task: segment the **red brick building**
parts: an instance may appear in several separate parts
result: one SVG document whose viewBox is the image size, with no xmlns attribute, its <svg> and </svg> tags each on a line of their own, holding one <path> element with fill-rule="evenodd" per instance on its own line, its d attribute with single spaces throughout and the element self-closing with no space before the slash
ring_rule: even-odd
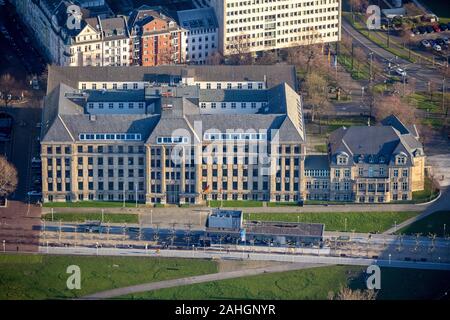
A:
<svg viewBox="0 0 450 320">
<path fill-rule="evenodd" d="M 175 20 L 171 17 L 160 7 L 153 7 L 143 6 L 134 11 L 131 15 L 128 23 L 132 39 L 133 53 L 133 64 L 145 66 L 154 66 L 158 65 L 182 63 L 184 62 L 185 53 L 183 47 L 183 37 L 184 33 L 183 29 L 179 27 Z"/>
</svg>

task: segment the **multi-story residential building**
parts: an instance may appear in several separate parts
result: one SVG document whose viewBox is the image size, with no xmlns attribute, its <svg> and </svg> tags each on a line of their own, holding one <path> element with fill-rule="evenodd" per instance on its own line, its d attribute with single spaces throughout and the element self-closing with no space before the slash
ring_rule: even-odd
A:
<svg viewBox="0 0 450 320">
<path fill-rule="evenodd" d="M 185 40 L 182 44 L 186 47 L 183 51 L 187 53 L 185 59 L 186 63 L 204 64 L 218 51 L 218 24 L 213 8 L 201 8 L 199 9 L 195 9 L 179 11 L 177 12 L 179 25 L 185 29 Z"/>
<path fill-rule="evenodd" d="M 97 48 L 99 44 L 99 34 L 94 25 L 84 20 L 93 17 L 106 17 L 111 16 L 112 12 L 104 1 L 78 1 L 44 0 L 40 1 L 24 0 L 12 0 L 18 14 L 30 30 L 34 30 L 32 36 L 35 43 L 51 63 L 67 66 L 72 65 L 97 65 L 95 61 L 100 59 L 96 56 L 101 52 Z M 73 5 L 79 5 L 78 9 L 74 9 Z"/>
<path fill-rule="evenodd" d="M 114 67 L 76 67 L 72 68 L 50 67 L 43 116 L 41 143 L 43 194 L 44 201 L 110 200 L 114 201 L 133 200 L 149 203 L 202 203 L 206 200 L 246 200 L 279 201 L 322 200 L 357 202 L 386 202 L 411 199 L 413 191 L 423 190 L 425 157 L 415 126 L 404 126 L 394 115 L 385 119 L 380 126 L 341 128 L 331 134 L 328 146 L 328 155 L 306 155 L 305 146 L 306 136 L 303 119 L 301 98 L 293 88 L 297 88 L 295 68 L 285 65 L 269 66 L 209 66 Z"/>
<path fill-rule="evenodd" d="M 145 66 L 154 66 L 168 64 L 180 63 L 184 62 L 185 53 L 183 43 L 184 30 L 178 26 L 177 22 L 161 7 L 156 7 L 142 6 L 131 13 L 128 22 L 129 28 L 132 39 L 133 53 L 133 58 L 134 64 Z"/>
<path fill-rule="evenodd" d="M 132 62 L 132 43 L 128 29 L 127 22 L 125 17 L 116 17 L 112 18 L 105 18 L 107 19 L 98 18 L 98 23 L 102 36 L 102 44 L 103 66 L 129 66 Z"/>
<path fill-rule="evenodd" d="M 204 0 L 215 10 L 219 27 L 219 51 L 225 55 L 268 50 L 290 47 L 305 44 L 335 42 L 340 40 L 341 12 L 341 0 Z"/>
</svg>

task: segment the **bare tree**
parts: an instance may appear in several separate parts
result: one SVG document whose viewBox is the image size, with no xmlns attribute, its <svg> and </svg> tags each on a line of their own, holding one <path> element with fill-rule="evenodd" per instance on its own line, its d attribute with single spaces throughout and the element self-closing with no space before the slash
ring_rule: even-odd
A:
<svg viewBox="0 0 450 320">
<path fill-rule="evenodd" d="M 222 54 L 220 52 L 216 51 L 206 59 L 206 64 L 211 65 L 219 65 L 223 64 L 224 60 L 224 58 Z"/>
<path fill-rule="evenodd" d="M 316 73 L 310 73 L 306 78 L 304 83 L 305 97 L 305 103 L 311 107 L 311 119 L 313 123 L 317 115 L 322 115 L 329 111 L 331 105 L 328 99 L 328 84 L 325 78 L 320 75 Z"/>
<path fill-rule="evenodd" d="M 253 60 L 252 54 L 250 50 L 251 46 L 250 35 L 246 34 L 240 34 L 240 35 L 232 37 L 232 40 L 227 43 L 229 50 L 228 63 L 235 65 L 247 65 L 252 64 Z"/>
<path fill-rule="evenodd" d="M 265 51 L 261 57 L 257 59 L 256 59 L 255 63 L 261 65 L 268 65 L 275 64 L 277 61 L 277 53 L 274 51 Z"/>
<path fill-rule="evenodd" d="M 4 106 L 7 107 L 9 102 L 12 100 L 12 96 L 17 88 L 18 86 L 16 79 L 9 74 L 5 74 L 0 77 L 0 97 L 3 101 L 4 102 Z"/>
<path fill-rule="evenodd" d="M 373 109 L 375 118 L 380 121 L 388 116 L 392 114 L 398 117 L 403 123 L 408 124 L 414 124 L 416 121 L 416 110 L 414 106 L 410 106 L 405 102 L 400 97 L 396 95 L 386 96 L 382 96 L 378 95 L 375 99 L 376 103 L 374 104 Z"/>
<path fill-rule="evenodd" d="M 332 300 L 375 300 L 377 295 L 377 293 L 373 290 L 351 290 L 350 288 L 346 287 L 341 287 L 340 291 L 336 294 L 335 295 L 329 294 L 329 299 Z"/>
<path fill-rule="evenodd" d="M 6 158 L 0 155 L 0 197 L 5 197 L 12 193 L 16 190 L 18 182 L 18 177 L 16 168 L 12 164 L 8 162 Z"/>
</svg>

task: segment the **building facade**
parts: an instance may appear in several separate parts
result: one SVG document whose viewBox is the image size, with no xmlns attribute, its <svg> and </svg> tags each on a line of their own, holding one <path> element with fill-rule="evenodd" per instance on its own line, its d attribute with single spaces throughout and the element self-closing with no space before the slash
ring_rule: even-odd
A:
<svg viewBox="0 0 450 320">
<path fill-rule="evenodd" d="M 186 63 L 203 64 L 207 63 L 218 51 L 218 25 L 213 8 L 201 8 L 199 9 L 185 10 L 177 12 L 179 24 L 181 26 L 186 30 L 183 44 L 185 47 L 183 51 L 187 54 L 185 58 Z"/>
<path fill-rule="evenodd" d="M 185 55 L 183 43 L 184 34 L 184 30 L 178 26 L 177 22 L 161 7 L 156 7 L 142 6 L 131 14 L 128 22 L 132 39 L 133 60 L 135 65 L 150 66 L 154 66 L 168 64 L 180 63 L 184 62 Z"/>
<path fill-rule="evenodd" d="M 225 55 L 238 54 L 245 52 L 252 52 L 284 48 L 307 44 L 324 43 L 340 41 L 341 37 L 341 0 L 336 0 L 205 0 L 215 11 L 219 27 L 219 51 Z"/>
<path fill-rule="evenodd" d="M 382 126 L 358 126 L 338 129 L 331 134 L 328 146 L 328 155 L 312 156 L 307 156 L 305 164 L 305 179 L 306 183 L 305 196 L 306 200 L 334 201 L 367 203 L 381 203 L 406 200 L 412 200 L 412 192 L 424 189 L 425 172 L 424 168 L 425 156 L 422 145 L 419 141 L 418 131 L 415 126 L 407 126 L 394 116 L 390 116 L 382 121 Z"/>
<path fill-rule="evenodd" d="M 386 202 L 412 199 L 412 191 L 423 190 L 425 158 L 416 127 L 403 125 L 394 115 L 385 119 L 380 126 L 341 128 L 331 134 L 327 155 L 307 155 L 305 145 L 306 138 L 301 98 L 296 92 L 296 73 L 293 67 L 285 65 L 268 66 L 200 66 L 121 67 L 50 67 L 42 124 L 41 144 L 43 201 L 81 201 L 85 200 L 138 201 L 150 204 L 201 204 L 208 200 L 255 200 L 275 202 L 297 202 L 303 200 L 354 202 Z"/>
</svg>

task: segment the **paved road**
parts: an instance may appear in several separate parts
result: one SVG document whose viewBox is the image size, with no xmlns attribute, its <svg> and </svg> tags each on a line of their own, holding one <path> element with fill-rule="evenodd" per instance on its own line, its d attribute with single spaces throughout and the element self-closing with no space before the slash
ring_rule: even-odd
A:
<svg viewBox="0 0 450 320">
<path fill-rule="evenodd" d="M 431 81 L 435 83 L 442 83 L 442 78 L 434 67 L 427 65 L 427 66 L 416 64 L 412 64 L 408 61 L 400 58 L 388 51 L 380 47 L 351 26 L 344 18 L 342 21 L 342 29 L 353 38 L 365 49 L 367 53 L 374 52 L 375 55 L 383 64 L 387 65 L 387 60 L 392 61 L 392 63 L 402 66 L 407 72 L 410 78 L 414 78 L 417 79 L 416 84 L 416 89 L 422 91 L 428 91 L 428 81 Z"/>
<path fill-rule="evenodd" d="M 95 293 L 81 298 L 82 299 L 105 299 L 117 297 L 130 294 L 139 293 L 174 287 L 207 282 L 250 276 L 267 273 L 282 272 L 297 270 L 320 267 L 325 265 L 320 264 L 290 263 L 292 264 L 288 264 L 264 268 L 250 269 L 246 269 L 237 271 L 223 272 L 198 276 L 189 277 L 163 281 L 156 282 L 126 287 Z"/>
<path fill-rule="evenodd" d="M 116 256 L 150 256 L 207 259 L 244 259 L 260 261 L 274 261 L 296 263 L 321 264 L 332 265 L 355 265 L 366 266 L 374 264 L 381 266 L 388 267 L 441 270 L 450 270 L 450 263 L 446 263 L 407 261 L 401 261 L 382 259 L 359 258 L 304 255 L 297 255 L 281 253 L 277 253 L 233 252 L 235 251 L 226 252 L 206 250 L 161 250 L 157 254 L 155 250 L 135 249 L 126 249 L 104 248 L 100 249 L 80 247 L 40 247 L 39 252 L 43 253 L 65 255 L 93 255 Z"/>
</svg>

